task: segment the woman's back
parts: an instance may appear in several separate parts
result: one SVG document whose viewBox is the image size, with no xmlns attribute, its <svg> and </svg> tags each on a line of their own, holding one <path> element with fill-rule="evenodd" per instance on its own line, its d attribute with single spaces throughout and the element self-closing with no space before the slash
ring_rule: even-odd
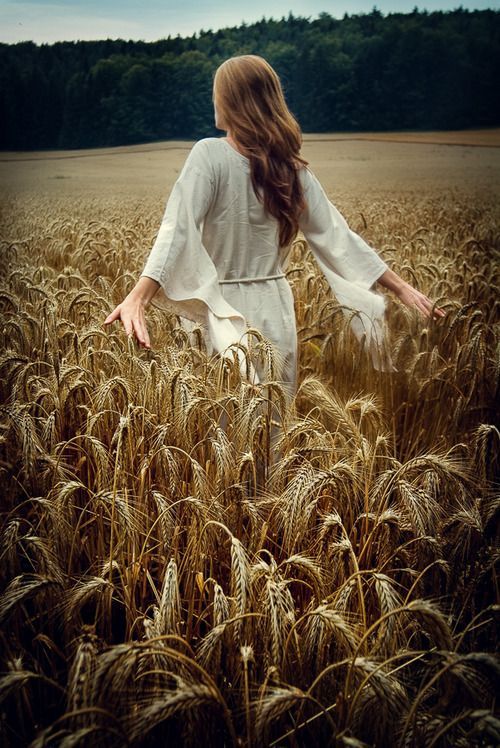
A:
<svg viewBox="0 0 500 748">
<path fill-rule="evenodd" d="M 271 276 L 281 272 L 280 259 L 284 253 L 278 250 L 278 225 L 276 219 L 267 214 L 262 203 L 256 196 L 251 180 L 248 159 L 233 148 L 225 138 L 206 138 L 195 145 L 190 160 L 193 164 L 191 178 L 207 180 L 206 188 L 210 193 L 210 203 L 203 223 L 202 241 L 217 269 L 220 281 L 243 278 Z M 211 185 L 207 179 L 207 174 L 211 174 Z"/>
</svg>

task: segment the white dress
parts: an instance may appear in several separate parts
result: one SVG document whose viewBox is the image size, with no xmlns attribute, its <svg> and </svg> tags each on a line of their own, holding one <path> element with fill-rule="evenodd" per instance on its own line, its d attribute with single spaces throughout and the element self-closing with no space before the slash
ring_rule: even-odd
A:
<svg viewBox="0 0 500 748">
<path fill-rule="evenodd" d="M 284 252 L 278 248 L 278 225 L 276 219 L 266 214 L 252 187 L 249 161 L 222 138 L 205 138 L 194 145 L 170 194 L 160 228 L 142 274 L 159 282 L 160 286 L 152 302 L 156 306 L 167 308 L 204 326 L 211 349 L 223 354 L 233 343 L 246 342 L 245 332 L 249 326 L 256 328 L 273 343 L 282 361 L 281 381 L 292 394 L 296 385 L 297 340 L 292 290 L 283 273 Z M 369 289 L 388 267 L 358 234 L 350 230 L 345 220 L 328 199 L 317 179 L 308 168 L 302 168 L 300 174 L 307 206 L 300 219 L 300 227 L 336 298 L 350 316 L 352 329 L 359 339 L 364 334 L 370 347 L 381 342 L 385 299 Z"/>
</svg>

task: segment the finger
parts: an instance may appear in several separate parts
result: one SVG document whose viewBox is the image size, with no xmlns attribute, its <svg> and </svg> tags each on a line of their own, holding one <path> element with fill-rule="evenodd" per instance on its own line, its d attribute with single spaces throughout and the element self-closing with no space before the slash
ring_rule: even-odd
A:
<svg viewBox="0 0 500 748">
<path fill-rule="evenodd" d="M 145 347 L 149 349 L 150 347 L 151 349 L 151 343 L 150 338 L 146 325 L 144 325 L 144 331 Z"/>
<path fill-rule="evenodd" d="M 414 303 L 415 308 L 425 317 L 427 317 L 430 315 L 430 311 L 425 304 L 422 299 L 418 298 L 417 298 Z"/>
<path fill-rule="evenodd" d="M 420 309 L 426 317 L 440 318 L 445 316 L 445 312 L 441 308 L 435 307 L 433 302 L 426 297 L 421 298 L 421 305 Z"/>
<path fill-rule="evenodd" d="M 429 310 L 432 308 L 433 304 L 431 300 L 427 297 L 423 295 L 422 294 L 419 298 L 419 299 L 421 303 L 424 307 L 425 308 Z"/>
<path fill-rule="evenodd" d="M 122 322 L 126 333 L 128 337 L 133 337 L 134 335 L 134 331 L 132 323 L 133 322 L 129 319 L 122 319 Z"/>
<path fill-rule="evenodd" d="M 425 313 L 424 311 L 426 317 L 430 317 L 434 315 L 434 304 L 428 297 L 424 296 L 423 295 L 421 300 L 422 302 L 423 309 L 425 309 Z"/>
<path fill-rule="evenodd" d="M 140 344 L 143 348 L 149 348 L 151 344 L 149 338 L 148 330 L 146 324 L 145 317 L 141 315 L 139 318 L 134 320 L 134 330 L 138 340 Z"/>
<path fill-rule="evenodd" d="M 445 312 L 440 308 L 435 306 L 435 302 L 432 302 L 428 297 L 424 297 L 422 300 L 427 310 L 427 316 L 432 316 L 433 318 L 440 317 L 445 317 Z"/>
<path fill-rule="evenodd" d="M 145 325 L 142 320 L 138 319 L 132 320 L 133 328 L 139 344 L 145 347 L 150 347 L 149 337 Z"/>
<path fill-rule="evenodd" d="M 110 324 L 118 319 L 120 315 L 120 308 L 118 305 L 106 318 L 103 324 Z"/>
</svg>

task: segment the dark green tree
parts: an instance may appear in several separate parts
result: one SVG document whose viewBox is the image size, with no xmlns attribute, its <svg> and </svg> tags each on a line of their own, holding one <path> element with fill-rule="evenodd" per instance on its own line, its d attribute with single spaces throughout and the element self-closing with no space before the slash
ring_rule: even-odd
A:
<svg viewBox="0 0 500 748">
<path fill-rule="evenodd" d="M 292 15 L 281 19 L 264 18 L 255 23 L 216 31 L 204 30 L 190 37 L 170 37 L 151 43 L 109 39 L 89 42 L 63 42 L 51 45 L 28 42 L 12 45 L 0 44 L 0 147 L 5 149 L 68 148 L 125 144 L 172 138 L 196 138 L 213 134 L 212 79 L 217 65 L 231 55 L 246 53 L 262 54 L 281 75 L 288 103 L 305 131 L 455 128 L 499 125 L 500 119 L 498 84 L 500 77 L 500 11 L 470 11 L 393 13 L 384 17 L 376 8 L 370 13 L 335 19 L 325 12 L 313 20 Z"/>
</svg>

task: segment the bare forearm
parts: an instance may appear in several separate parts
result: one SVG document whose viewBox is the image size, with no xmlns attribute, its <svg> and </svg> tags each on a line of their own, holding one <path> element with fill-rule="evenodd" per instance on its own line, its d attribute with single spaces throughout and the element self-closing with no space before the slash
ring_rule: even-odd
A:
<svg viewBox="0 0 500 748">
<path fill-rule="evenodd" d="M 404 280 L 393 271 L 387 268 L 382 275 L 377 279 L 377 282 L 389 290 L 393 291 L 397 295 L 399 295 L 404 287 L 408 285 Z"/>
</svg>

